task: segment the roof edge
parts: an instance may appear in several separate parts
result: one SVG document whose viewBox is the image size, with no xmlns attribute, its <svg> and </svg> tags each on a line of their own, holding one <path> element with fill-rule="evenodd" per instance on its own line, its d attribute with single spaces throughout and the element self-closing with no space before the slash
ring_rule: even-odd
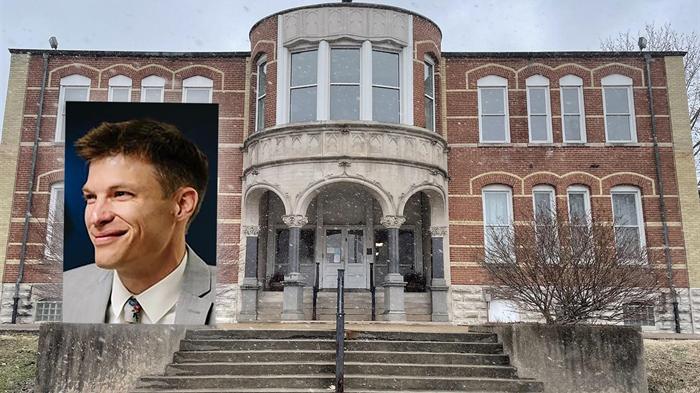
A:
<svg viewBox="0 0 700 393">
<path fill-rule="evenodd" d="M 478 57 L 517 58 L 555 57 L 640 57 L 641 54 L 648 53 L 654 57 L 677 56 L 683 56 L 688 52 L 682 51 L 647 51 L 643 52 L 637 51 L 554 51 L 532 52 L 456 52 L 442 51 L 442 57 L 457 57 L 473 58 Z"/>
<path fill-rule="evenodd" d="M 36 49 L 8 48 L 10 54 L 23 54 L 42 55 L 46 53 L 50 55 L 69 56 L 97 56 L 101 57 L 114 56 L 144 57 L 201 58 L 225 57 L 234 58 L 240 57 L 242 58 L 251 56 L 249 51 L 223 52 L 180 52 L 158 51 L 116 51 L 94 50 L 66 50 Z"/>
</svg>

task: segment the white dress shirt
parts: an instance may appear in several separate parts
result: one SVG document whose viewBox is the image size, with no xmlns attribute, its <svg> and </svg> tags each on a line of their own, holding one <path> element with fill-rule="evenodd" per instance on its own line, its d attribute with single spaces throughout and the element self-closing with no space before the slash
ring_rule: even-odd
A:
<svg viewBox="0 0 700 393">
<path fill-rule="evenodd" d="M 143 292 L 137 295 L 132 294 L 124 285 L 116 272 L 113 276 L 112 288 L 110 300 L 108 323 L 125 323 L 124 314 L 124 307 L 128 299 L 133 296 L 138 301 L 142 308 L 140 324 L 171 324 L 175 323 L 176 304 L 180 294 L 182 280 L 184 275 L 188 254 L 186 250 L 183 258 L 178 265 L 177 268 L 161 280 Z"/>
</svg>

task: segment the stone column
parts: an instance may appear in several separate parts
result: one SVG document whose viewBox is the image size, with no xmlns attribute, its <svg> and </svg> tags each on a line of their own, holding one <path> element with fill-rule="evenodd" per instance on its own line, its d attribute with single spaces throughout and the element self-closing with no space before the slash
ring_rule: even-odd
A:
<svg viewBox="0 0 700 393">
<path fill-rule="evenodd" d="M 302 215 L 286 215 L 282 217 L 284 222 L 289 228 L 289 252 L 288 273 L 284 279 L 283 307 L 282 316 L 282 320 L 304 320 L 303 303 L 303 289 L 304 283 L 300 272 L 299 249 L 300 235 L 301 227 L 307 223 L 308 219 Z"/>
<path fill-rule="evenodd" d="M 385 293 L 384 298 L 384 319 L 388 321 L 406 321 L 404 293 L 405 283 L 402 276 L 399 271 L 399 229 L 405 221 L 405 217 L 399 216 L 384 216 L 381 220 L 381 224 L 388 229 L 389 272 L 383 285 Z"/>
<path fill-rule="evenodd" d="M 240 287 L 241 289 L 241 305 L 239 317 L 239 321 L 255 321 L 257 318 L 257 297 L 260 286 L 257 277 L 257 267 L 258 237 L 260 229 L 258 225 L 250 225 L 242 227 L 246 236 L 245 249 L 245 256 L 244 277 Z"/>
<path fill-rule="evenodd" d="M 447 298 L 448 287 L 445 278 L 444 253 L 444 240 L 448 231 L 448 227 L 438 226 L 430 227 L 432 250 L 432 268 L 433 276 L 429 287 L 431 292 L 432 308 L 432 321 L 439 322 L 449 321 Z"/>
</svg>

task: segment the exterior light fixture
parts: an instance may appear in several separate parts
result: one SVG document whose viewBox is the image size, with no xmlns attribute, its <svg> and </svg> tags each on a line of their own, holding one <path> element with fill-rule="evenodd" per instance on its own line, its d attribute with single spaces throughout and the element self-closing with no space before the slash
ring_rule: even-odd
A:
<svg viewBox="0 0 700 393">
<path fill-rule="evenodd" d="M 55 36 L 51 36 L 49 39 L 49 43 L 52 49 L 56 50 L 58 47 L 58 42 L 56 37 Z"/>
</svg>

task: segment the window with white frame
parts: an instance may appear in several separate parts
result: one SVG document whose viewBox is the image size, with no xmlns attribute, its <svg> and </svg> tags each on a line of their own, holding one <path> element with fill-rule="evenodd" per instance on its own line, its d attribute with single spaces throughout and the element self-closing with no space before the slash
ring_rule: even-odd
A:
<svg viewBox="0 0 700 393">
<path fill-rule="evenodd" d="M 574 186 L 570 186 L 567 191 L 568 209 L 570 222 L 581 224 L 588 223 L 590 220 L 591 209 L 590 208 L 590 195 L 589 190 L 586 186 L 576 185 Z"/>
<path fill-rule="evenodd" d="M 400 78 L 399 53 L 391 52 L 372 50 L 372 119 L 376 121 L 390 123 L 399 123 L 400 119 Z"/>
<path fill-rule="evenodd" d="M 51 185 L 50 191 L 48 216 L 46 223 L 46 234 L 44 256 L 50 260 L 62 260 L 63 252 L 64 224 L 64 182 L 59 182 Z"/>
<path fill-rule="evenodd" d="M 552 218 L 555 216 L 556 212 L 555 191 L 553 187 L 548 185 L 538 185 L 533 188 L 533 204 L 534 220 L 538 222 L 543 219 Z"/>
<path fill-rule="evenodd" d="M 585 119 L 583 95 L 583 81 L 580 77 L 572 75 L 566 75 L 559 80 L 560 88 L 563 142 L 568 143 L 586 143 Z"/>
<path fill-rule="evenodd" d="M 213 86 L 213 82 L 211 79 L 201 76 L 194 76 L 183 80 L 182 84 L 183 88 L 182 97 L 182 103 L 212 103 Z"/>
<path fill-rule="evenodd" d="M 165 79 L 154 75 L 152 75 L 145 78 L 141 81 L 141 102 L 154 102 L 158 103 L 164 101 L 164 95 Z"/>
<path fill-rule="evenodd" d="M 500 77 L 491 75 L 482 78 L 477 81 L 478 93 L 478 99 L 480 142 L 487 143 L 506 143 L 510 142 L 509 122 L 508 116 L 507 79 Z"/>
<path fill-rule="evenodd" d="M 614 74 L 602 78 L 601 83 L 603 90 L 603 103 L 605 119 L 606 142 L 633 143 L 637 141 L 633 98 L 632 79 L 622 75 Z"/>
<path fill-rule="evenodd" d="M 344 40 L 331 44 L 322 40 L 316 48 L 300 48 L 289 55 L 289 74 L 281 76 L 288 87 L 288 94 L 280 99 L 280 111 L 277 121 L 302 122 L 321 120 L 371 120 L 389 123 L 399 123 L 402 118 L 402 93 L 401 51 L 389 44 L 374 45 L 368 41 L 362 43 L 349 40 Z M 283 109 L 287 104 L 288 112 Z"/>
<path fill-rule="evenodd" d="M 482 192 L 484 227 L 484 245 L 487 252 L 498 244 L 496 239 L 507 239 L 513 228 L 513 218 L 512 191 L 510 187 L 502 185 L 492 185 L 483 188 Z"/>
<path fill-rule="evenodd" d="M 330 120 L 358 120 L 360 117 L 360 77 L 361 61 L 360 57 L 361 53 L 360 48 L 331 48 L 330 53 Z"/>
<path fill-rule="evenodd" d="M 620 186 L 611 189 L 612 206 L 616 243 L 619 249 L 627 249 L 635 253 L 640 252 L 645 246 L 645 240 L 641 199 L 641 194 L 638 188 L 630 186 Z"/>
<path fill-rule="evenodd" d="M 35 303 L 34 322 L 60 322 L 62 319 L 62 301 L 45 301 L 38 301 Z"/>
<path fill-rule="evenodd" d="M 435 131 L 435 92 L 434 63 L 432 59 L 426 56 L 424 63 L 424 94 L 425 120 L 426 128 Z"/>
<path fill-rule="evenodd" d="M 552 143 L 551 111 L 549 88 L 549 80 L 541 75 L 534 75 L 526 78 L 528 115 L 529 137 L 531 143 Z"/>
<path fill-rule="evenodd" d="M 89 101 L 89 90 L 91 82 L 89 78 L 79 75 L 70 75 L 60 79 L 60 89 L 59 96 L 58 115 L 56 123 L 55 141 L 65 141 L 65 136 L 66 102 L 75 101 Z"/>
<path fill-rule="evenodd" d="M 267 60 L 264 55 L 257 63 L 257 80 L 256 87 L 257 85 L 256 96 L 256 125 L 255 130 L 258 131 L 265 128 L 265 101 L 267 85 Z"/>
<path fill-rule="evenodd" d="M 109 79 L 108 101 L 113 102 L 131 102 L 131 97 L 132 79 L 123 75 L 117 75 Z"/>
<path fill-rule="evenodd" d="M 317 119 L 317 81 L 318 51 L 316 50 L 291 53 L 290 94 L 290 123 L 313 121 Z"/>
<path fill-rule="evenodd" d="M 488 302 L 488 322 L 497 322 L 501 323 L 518 322 L 520 321 L 520 316 L 517 305 L 513 302 L 505 300 L 498 299 L 496 300 L 492 300 Z"/>
</svg>

